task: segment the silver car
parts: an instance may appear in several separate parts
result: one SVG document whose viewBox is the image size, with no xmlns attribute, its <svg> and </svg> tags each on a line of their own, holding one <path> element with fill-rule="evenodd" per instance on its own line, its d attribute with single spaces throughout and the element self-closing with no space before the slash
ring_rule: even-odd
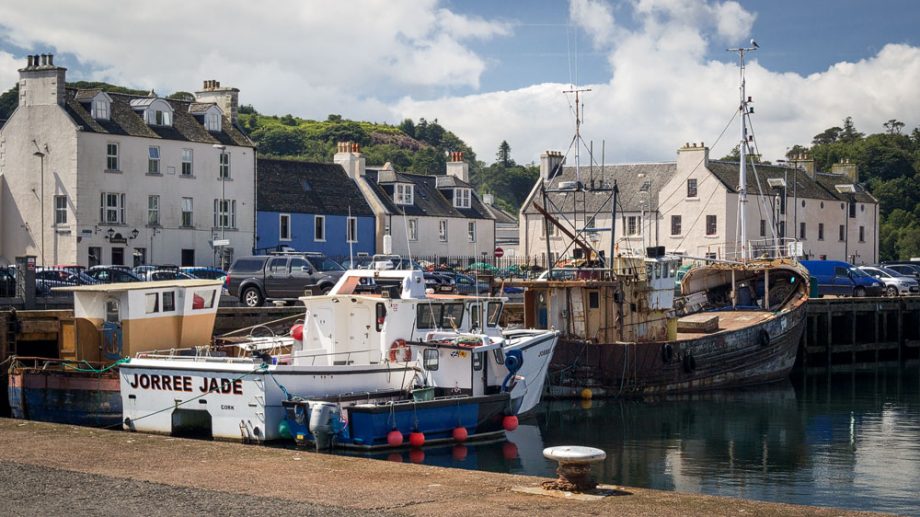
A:
<svg viewBox="0 0 920 517">
<path fill-rule="evenodd" d="M 858 269 L 860 269 L 869 275 L 878 279 L 885 285 L 886 294 L 889 296 L 908 295 L 913 295 L 920 294 L 920 285 L 916 279 L 888 268 L 879 266 L 878 267 L 862 266 Z"/>
</svg>

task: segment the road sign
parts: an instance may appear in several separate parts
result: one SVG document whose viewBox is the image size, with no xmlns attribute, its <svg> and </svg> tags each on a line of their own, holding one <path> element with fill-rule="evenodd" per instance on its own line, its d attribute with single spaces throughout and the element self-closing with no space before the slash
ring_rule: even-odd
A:
<svg viewBox="0 0 920 517">
<path fill-rule="evenodd" d="M 212 246 L 214 247 L 225 246 L 229 246 L 230 244 L 230 240 L 228 239 L 220 239 L 216 240 L 212 240 Z"/>
<path fill-rule="evenodd" d="M 504 250 L 500 247 L 496 247 L 494 251 L 494 256 L 497 258 L 501 258 L 504 254 Z"/>
</svg>

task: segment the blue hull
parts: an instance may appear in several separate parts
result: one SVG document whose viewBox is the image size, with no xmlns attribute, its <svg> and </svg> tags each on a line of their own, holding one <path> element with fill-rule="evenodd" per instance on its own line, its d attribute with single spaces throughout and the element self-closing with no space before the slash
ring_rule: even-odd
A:
<svg viewBox="0 0 920 517">
<path fill-rule="evenodd" d="M 345 407 L 348 422 L 344 430 L 337 435 L 335 441 L 336 445 L 347 448 L 372 449 L 390 447 L 386 437 L 394 428 L 402 433 L 405 441 L 410 433 L 417 430 L 425 434 L 425 444 L 453 441 L 453 430 L 458 427 L 465 427 L 470 440 L 495 436 L 503 431 L 502 420 L 509 407 L 509 397 L 507 393 L 473 397 L 446 398 L 420 402 L 405 401 L 393 404 L 355 406 Z M 292 401 L 284 403 L 287 409 L 285 421 L 289 431 L 298 445 L 313 443 L 314 438 L 309 431 L 310 410 L 308 401 Z"/>
<path fill-rule="evenodd" d="M 112 427 L 119 426 L 122 418 L 122 404 L 117 374 L 88 374 L 60 371 L 22 370 L 11 373 L 8 385 L 8 393 L 12 416 L 16 418 L 93 427 Z"/>
</svg>

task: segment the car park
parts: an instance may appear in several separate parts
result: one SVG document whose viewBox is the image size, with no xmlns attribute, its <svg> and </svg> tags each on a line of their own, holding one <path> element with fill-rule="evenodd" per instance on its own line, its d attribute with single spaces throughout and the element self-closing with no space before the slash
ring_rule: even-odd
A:
<svg viewBox="0 0 920 517">
<path fill-rule="evenodd" d="M 895 263 L 893 264 L 882 264 L 882 266 L 902 274 L 916 278 L 920 280 L 920 263 L 906 264 L 908 263 Z"/>
<path fill-rule="evenodd" d="M 231 296 L 238 297 L 245 306 L 254 307 L 260 306 L 267 300 L 293 300 L 305 295 L 307 290 L 316 294 L 328 292 L 345 271 L 340 264 L 319 253 L 282 253 L 284 254 L 264 255 L 238 258 L 230 267 L 225 284 Z"/>
<path fill-rule="evenodd" d="M 195 278 L 204 279 L 223 280 L 227 276 L 227 272 L 219 268 L 213 267 L 184 267 L 180 268 L 180 271 Z"/>
<path fill-rule="evenodd" d="M 862 296 L 881 296 L 886 288 L 882 282 L 856 267 L 846 262 L 831 260 L 806 260 L 800 262 L 808 271 L 813 283 L 817 284 L 816 287 L 819 297 L 827 295 L 864 297 Z"/>
<path fill-rule="evenodd" d="M 885 286 L 885 291 L 888 296 L 908 295 L 912 295 L 920 294 L 920 285 L 915 277 L 898 273 L 897 271 L 881 266 L 862 266 L 859 269 L 882 282 Z"/>
</svg>

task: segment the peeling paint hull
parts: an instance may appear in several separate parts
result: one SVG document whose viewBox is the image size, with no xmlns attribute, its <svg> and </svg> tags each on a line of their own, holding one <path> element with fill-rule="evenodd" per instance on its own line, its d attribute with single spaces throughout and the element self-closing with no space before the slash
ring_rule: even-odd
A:
<svg viewBox="0 0 920 517">
<path fill-rule="evenodd" d="M 97 374 L 56 370 L 44 370 L 27 368 L 13 369 L 9 376 L 8 393 L 12 416 L 16 418 L 95 427 L 117 426 L 121 423 L 122 405 L 117 371 Z"/>
<path fill-rule="evenodd" d="M 798 303 L 788 310 L 751 326 L 678 341 L 658 341 L 638 343 L 611 343 L 593 344 L 578 340 L 561 338 L 553 359 L 553 370 L 564 373 L 553 377 L 549 389 L 550 397 L 578 397 L 584 388 L 591 388 L 593 396 L 639 396 L 687 392 L 765 384 L 786 378 L 793 367 L 805 326 L 806 307 L 804 303 Z M 668 344 L 671 350 L 670 355 L 664 350 Z"/>
</svg>

